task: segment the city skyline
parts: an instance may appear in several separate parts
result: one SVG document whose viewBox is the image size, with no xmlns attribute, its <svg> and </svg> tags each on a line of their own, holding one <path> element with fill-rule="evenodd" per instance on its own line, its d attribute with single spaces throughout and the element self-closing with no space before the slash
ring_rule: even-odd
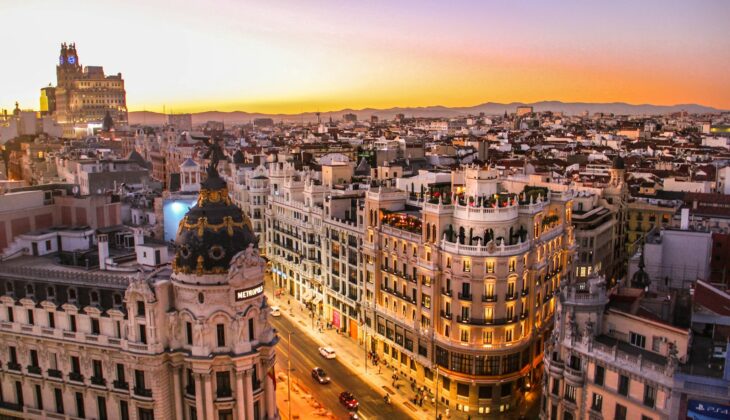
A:
<svg viewBox="0 0 730 420">
<path fill-rule="evenodd" d="M 326 1 L 300 3 L 285 1 L 264 5 L 219 1 L 211 3 L 186 2 L 173 8 L 161 1 L 134 2 L 123 8 L 108 3 L 79 1 L 68 4 L 38 1 L 35 8 L 12 4 L 0 4 L 9 32 L 21 34 L 20 42 L 8 43 L 7 57 L 22 57 L 17 66 L 9 66 L 0 84 L 0 108 L 13 109 L 16 99 L 23 108 L 38 109 L 39 88 L 55 82 L 55 68 L 60 42 L 76 42 L 82 65 L 104 65 L 107 74 L 121 73 L 126 81 L 129 111 L 179 112 L 234 111 L 293 114 L 311 111 L 444 105 L 452 108 L 487 102 L 533 102 L 537 101 L 649 103 L 659 105 L 694 103 L 722 109 L 730 109 L 730 84 L 722 72 L 730 62 L 730 56 L 721 53 L 730 47 L 730 30 L 722 23 L 730 12 L 728 3 L 707 1 L 700 4 L 646 2 L 636 5 L 620 2 L 600 6 L 569 2 L 547 5 L 530 2 L 509 6 L 463 2 L 451 4 L 401 2 L 397 4 L 338 4 Z"/>
</svg>

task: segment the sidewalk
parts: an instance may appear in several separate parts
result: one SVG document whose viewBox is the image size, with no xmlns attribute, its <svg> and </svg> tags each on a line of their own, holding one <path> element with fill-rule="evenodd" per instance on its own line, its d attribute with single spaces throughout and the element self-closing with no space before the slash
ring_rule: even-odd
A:
<svg viewBox="0 0 730 420">
<path fill-rule="evenodd" d="M 383 395 L 389 394 L 391 398 L 391 403 L 398 405 L 413 418 L 435 418 L 435 411 L 433 403 L 424 400 L 423 407 L 415 405 L 411 400 L 415 394 L 411 389 L 409 382 L 402 379 L 398 381 L 399 389 L 393 389 L 391 376 L 394 370 L 380 363 L 378 367 L 372 365 L 372 361 L 367 361 L 367 373 L 365 372 L 366 356 L 364 344 L 361 346 L 345 334 L 338 334 L 335 329 L 328 330 L 324 329 L 321 333 L 312 327 L 312 321 L 309 317 L 309 311 L 303 310 L 299 302 L 293 301 L 291 305 L 287 304 L 287 299 L 284 297 L 275 299 L 275 304 L 280 307 L 282 315 L 290 319 L 297 327 L 299 331 L 306 334 L 320 345 L 333 347 L 336 351 L 338 360 L 372 386 L 375 390 Z M 462 419 L 459 415 L 452 410 L 450 419 Z M 445 407 L 440 406 L 438 411 L 445 417 Z M 466 414 L 463 418 L 467 418 Z"/>
</svg>

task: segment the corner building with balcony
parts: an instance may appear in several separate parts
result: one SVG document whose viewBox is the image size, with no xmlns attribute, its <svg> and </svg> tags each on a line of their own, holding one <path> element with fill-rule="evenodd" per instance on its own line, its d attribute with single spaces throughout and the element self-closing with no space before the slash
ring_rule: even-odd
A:
<svg viewBox="0 0 730 420">
<path fill-rule="evenodd" d="M 262 291 L 265 263 L 259 255 L 249 221 L 230 200 L 226 186 L 214 167 L 209 169 L 197 201 L 180 222 L 172 266 L 164 265 L 151 272 L 134 274 L 135 265 L 122 267 L 117 271 L 75 268 L 58 264 L 54 256 L 16 258 L 0 263 L 0 418 L 101 419 L 144 420 L 160 419 L 209 420 L 239 420 L 278 419 L 273 368 L 277 336 L 268 321 L 269 307 Z"/>
<path fill-rule="evenodd" d="M 363 244 L 366 297 L 363 306 L 366 324 L 373 333 L 369 344 L 390 366 L 434 391 L 441 410 L 458 410 L 474 417 L 514 410 L 526 392 L 539 383 L 541 377 L 543 346 L 552 326 L 556 292 L 563 277 L 571 275 L 575 248 L 571 224 L 572 193 L 551 191 L 547 188 L 526 186 L 522 191 L 506 191 L 496 170 L 482 167 L 468 167 L 452 172 L 451 192 L 427 191 L 423 202 L 409 200 L 405 191 L 382 187 L 367 192 L 365 203 L 365 236 Z"/>
</svg>

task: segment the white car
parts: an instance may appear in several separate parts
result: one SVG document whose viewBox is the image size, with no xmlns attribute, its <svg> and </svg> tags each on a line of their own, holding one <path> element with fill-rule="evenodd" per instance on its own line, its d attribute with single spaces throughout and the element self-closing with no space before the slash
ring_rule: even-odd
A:
<svg viewBox="0 0 730 420">
<path fill-rule="evenodd" d="M 335 351 L 333 348 L 329 347 L 321 347 L 318 349 L 320 354 L 324 357 L 328 359 L 335 359 L 336 357 Z"/>
<path fill-rule="evenodd" d="M 279 317 L 281 315 L 280 308 L 277 306 L 271 306 L 271 316 L 275 317 Z"/>
</svg>

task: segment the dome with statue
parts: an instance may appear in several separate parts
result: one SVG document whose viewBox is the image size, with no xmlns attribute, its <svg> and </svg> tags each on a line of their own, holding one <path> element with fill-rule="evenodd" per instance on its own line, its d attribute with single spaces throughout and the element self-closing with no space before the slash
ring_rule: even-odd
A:
<svg viewBox="0 0 730 420">
<path fill-rule="evenodd" d="M 231 202 L 226 182 L 220 177 L 216 168 L 218 159 L 213 158 L 207 169 L 207 179 L 201 183 L 200 192 L 196 203 L 187 213 L 180 222 L 175 243 L 176 249 L 173 265 L 174 273 L 202 275 L 209 274 L 227 274 L 234 255 L 251 247 L 257 248 L 257 239 L 252 229 L 251 224 L 240 208 Z"/>
</svg>

